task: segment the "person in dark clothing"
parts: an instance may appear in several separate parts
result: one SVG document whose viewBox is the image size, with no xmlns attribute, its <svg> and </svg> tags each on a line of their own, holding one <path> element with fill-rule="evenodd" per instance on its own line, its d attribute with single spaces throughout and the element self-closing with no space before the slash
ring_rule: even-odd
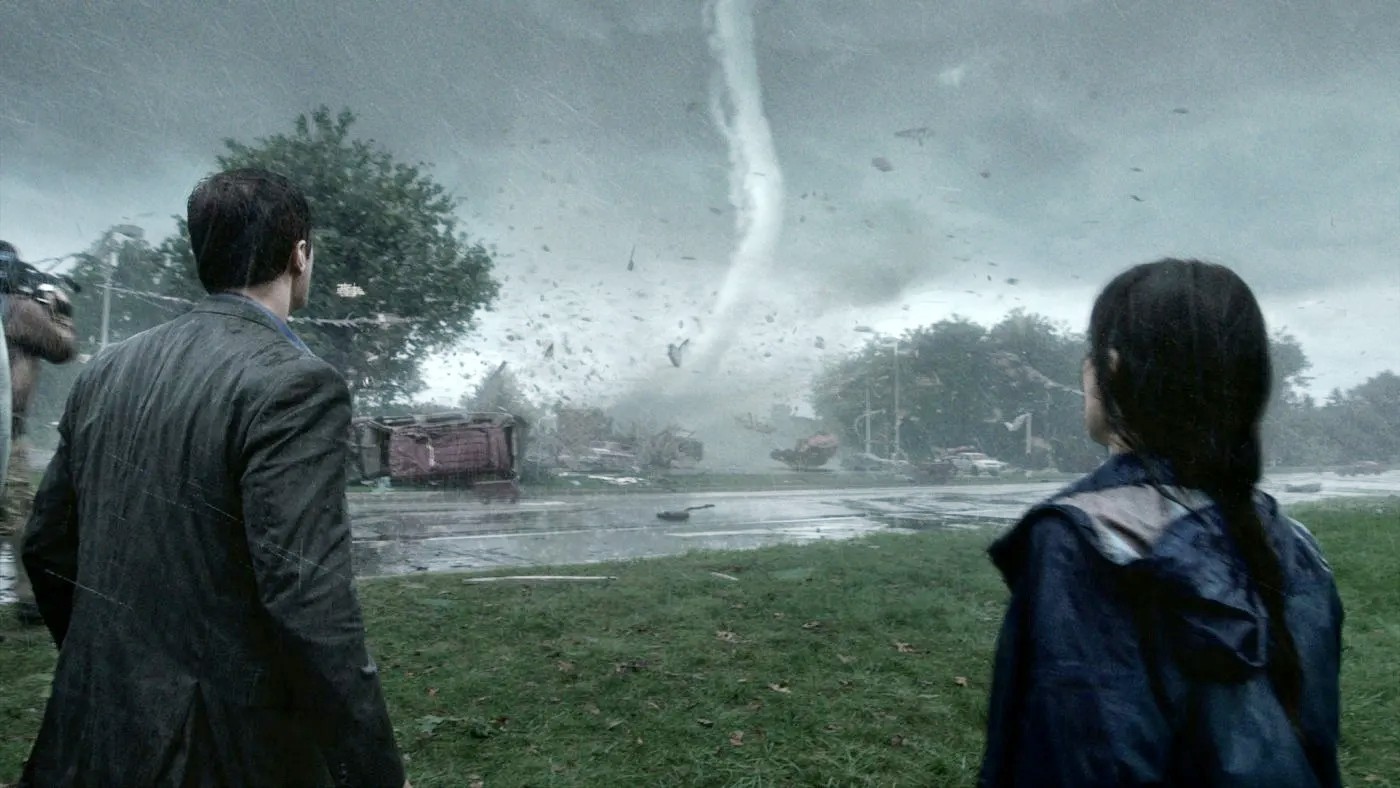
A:
<svg viewBox="0 0 1400 788">
<path fill-rule="evenodd" d="M 0 263 L 4 285 L 0 289 L 3 305 L 6 389 L 10 404 L 6 425 L 10 438 L 7 448 L 3 493 L 0 497 L 0 534 L 11 546 L 15 562 L 16 615 L 22 623 L 33 625 L 42 623 L 20 555 L 22 536 L 33 494 L 32 474 L 25 438 L 28 428 L 26 418 L 30 402 L 37 387 L 43 362 L 63 364 L 75 358 L 77 345 L 69 297 L 54 277 L 48 277 L 19 259 L 18 252 L 12 244 L 0 240 Z"/>
<path fill-rule="evenodd" d="M 353 584 L 344 468 L 352 401 L 343 377 L 303 346 L 285 320 L 306 303 L 313 265 L 309 206 L 300 189 L 281 176 L 258 170 L 235 170 L 211 176 L 196 187 L 188 202 L 188 227 L 201 281 L 211 296 L 188 313 L 99 353 L 76 380 L 59 425 L 59 445 L 36 495 L 23 547 L 41 613 L 59 649 L 50 700 L 20 784 L 36 786 L 402 786 L 406 782 L 375 664 L 367 651 L 361 610 Z"/>
<path fill-rule="evenodd" d="M 1269 347 L 1262 313 L 1248 286 L 1228 268 L 1196 261 L 1165 260 L 1132 268 L 1111 281 L 1098 298 L 1090 320 L 1090 351 L 1084 363 L 1085 418 L 1092 437 L 1112 450 L 1103 466 L 1033 509 L 989 550 L 1012 594 L 995 653 L 986 748 L 979 781 L 982 786 L 1338 786 L 1339 690 L 1342 607 L 1329 567 L 1312 535 L 1255 487 L 1262 473 L 1259 425 L 1271 386 Z"/>
</svg>

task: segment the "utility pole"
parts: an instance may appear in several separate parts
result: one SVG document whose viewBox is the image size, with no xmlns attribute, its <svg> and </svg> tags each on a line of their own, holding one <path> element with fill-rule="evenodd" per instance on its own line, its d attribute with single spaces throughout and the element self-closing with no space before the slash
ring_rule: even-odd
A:
<svg viewBox="0 0 1400 788">
<path fill-rule="evenodd" d="M 114 245 L 110 252 L 110 257 L 105 276 L 105 285 L 103 290 L 100 345 L 103 350 L 107 347 L 109 339 L 109 331 L 111 296 L 114 276 L 118 261 L 118 250 Z"/>
<path fill-rule="evenodd" d="M 900 431 L 900 379 L 899 356 L 899 339 L 895 337 L 893 347 L 894 371 L 893 442 L 892 460 L 898 460 L 901 454 Z"/>
<path fill-rule="evenodd" d="M 112 245 L 110 251 L 110 261 L 106 272 L 103 293 L 100 342 L 102 350 L 107 347 L 109 340 L 109 331 L 111 296 L 115 273 L 119 258 L 119 248 L 116 244 L 116 236 L 123 236 L 131 240 L 138 241 L 143 238 L 144 234 L 142 227 L 128 224 L 114 226 L 109 232 L 109 241 Z"/>
<path fill-rule="evenodd" d="M 865 444 L 865 454 L 868 456 L 872 454 L 872 438 L 870 425 L 871 409 L 871 387 L 867 379 L 865 391 L 865 407 L 864 422 Z"/>
<path fill-rule="evenodd" d="M 898 459 L 902 452 L 900 441 L 900 393 L 899 344 L 899 338 L 894 336 L 892 345 L 894 369 L 893 436 L 890 459 Z M 885 338 L 872 328 L 868 326 L 857 326 L 853 330 L 859 333 L 874 335 L 876 346 Z M 867 390 L 867 414 L 869 414 L 868 395 Z M 869 435 L 868 428 L 868 415 L 867 418 L 867 440 Z M 870 446 L 867 442 L 867 452 Z"/>
</svg>

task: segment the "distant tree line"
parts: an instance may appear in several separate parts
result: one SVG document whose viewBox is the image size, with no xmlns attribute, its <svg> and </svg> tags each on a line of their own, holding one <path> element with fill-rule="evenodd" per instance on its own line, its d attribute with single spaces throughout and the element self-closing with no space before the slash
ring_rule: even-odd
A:
<svg viewBox="0 0 1400 788">
<path fill-rule="evenodd" d="M 1045 317 L 1017 310 L 989 328 L 959 316 L 907 331 L 898 338 L 880 337 L 826 366 L 813 385 L 813 402 L 820 418 L 841 437 L 848 450 L 864 450 L 868 420 L 870 445 L 876 455 L 889 456 L 894 440 L 896 363 L 899 377 L 899 445 L 910 460 L 929 459 L 950 448 L 970 446 L 1019 466 L 1081 472 L 1093 468 L 1104 456 L 1104 450 L 1087 439 L 1082 422 L 1081 367 L 1087 346 L 1083 337 Z M 1271 339 L 1276 384 L 1263 429 L 1269 465 L 1300 466 L 1334 465 L 1363 459 L 1400 462 L 1400 378 L 1388 370 L 1347 391 L 1335 391 L 1321 404 L 1305 393 L 1310 364 L 1296 337 L 1278 332 Z M 1031 438 L 1027 448 L 1026 422 Z"/>
</svg>

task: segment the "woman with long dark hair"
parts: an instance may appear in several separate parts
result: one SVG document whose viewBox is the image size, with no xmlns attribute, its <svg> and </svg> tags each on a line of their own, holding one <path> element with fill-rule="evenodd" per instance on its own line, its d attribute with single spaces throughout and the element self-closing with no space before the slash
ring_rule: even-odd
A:
<svg viewBox="0 0 1400 788">
<path fill-rule="evenodd" d="M 1247 285 L 1229 268 L 1197 261 L 1168 259 L 1131 268 L 1110 282 L 1093 305 L 1084 375 L 1086 427 L 1112 454 L 1100 468 L 1030 511 L 989 553 L 1011 589 L 1011 602 L 997 643 L 982 786 L 1338 786 L 1339 678 L 1342 608 L 1329 567 L 1310 533 L 1256 488 L 1262 472 L 1259 427 L 1272 386 L 1268 339 L 1259 305 Z"/>
</svg>

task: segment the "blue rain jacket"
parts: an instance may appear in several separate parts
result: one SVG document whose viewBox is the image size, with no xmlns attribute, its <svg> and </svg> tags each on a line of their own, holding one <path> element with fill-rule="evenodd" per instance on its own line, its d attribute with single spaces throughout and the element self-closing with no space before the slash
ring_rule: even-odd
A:
<svg viewBox="0 0 1400 788">
<path fill-rule="evenodd" d="M 1294 729 L 1276 696 L 1266 670 L 1271 644 L 1267 614 L 1214 502 L 1199 492 L 1151 482 L 1142 460 L 1124 453 L 1037 507 L 991 547 L 990 556 L 1012 592 L 996 648 L 982 786 L 1223 786 L 1285 788 L 1341 785 L 1337 758 L 1342 607 L 1331 572 L 1310 532 L 1280 512 L 1273 498 L 1256 492 L 1255 504 L 1285 571 L 1287 622 L 1299 652 L 1304 680 L 1300 728 Z"/>
</svg>

